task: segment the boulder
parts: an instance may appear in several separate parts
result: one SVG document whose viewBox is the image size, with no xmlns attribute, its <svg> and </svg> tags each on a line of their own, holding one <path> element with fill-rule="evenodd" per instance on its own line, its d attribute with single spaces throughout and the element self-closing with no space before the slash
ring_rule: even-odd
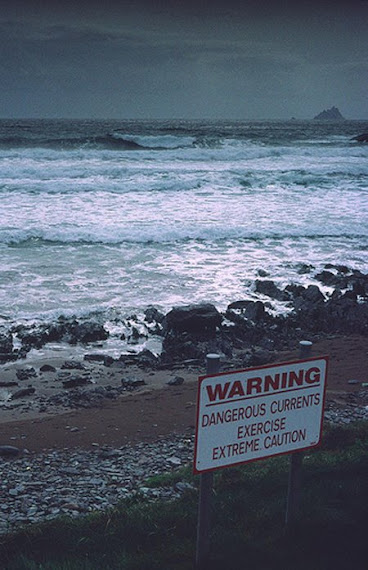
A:
<svg viewBox="0 0 368 570">
<path fill-rule="evenodd" d="M 336 275 L 330 271 L 324 269 L 323 271 L 315 275 L 315 279 L 316 279 L 322 283 L 327 286 L 333 287 L 346 288 L 348 282 L 346 276 Z"/>
<path fill-rule="evenodd" d="M 0 445 L 0 456 L 5 457 L 13 457 L 19 455 L 20 451 L 20 449 L 14 446 L 10 445 Z"/>
<path fill-rule="evenodd" d="M 156 308 L 152 306 L 150 306 L 144 311 L 145 317 L 145 321 L 150 324 L 155 323 L 159 323 L 160 325 L 163 321 L 165 316 Z"/>
<path fill-rule="evenodd" d="M 143 349 L 142 351 L 138 353 L 136 357 L 137 365 L 144 368 L 147 367 L 154 367 L 157 363 L 157 358 L 151 351 L 147 349 Z"/>
<path fill-rule="evenodd" d="M 18 390 L 12 394 L 11 399 L 12 400 L 17 399 L 34 394 L 36 390 L 35 389 L 35 388 L 30 386 L 30 387 Z"/>
<path fill-rule="evenodd" d="M 18 359 L 18 353 L 14 352 L 0 352 L 0 364 L 3 363 L 11 361 L 14 361 Z"/>
<path fill-rule="evenodd" d="M 37 377 L 37 375 L 36 370 L 32 367 L 26 367 L 28 368 L 17 369 L 16 374 L 17 378 L 21 381 L 25 381 L 35 377 Z"/>
<path fill-rule="evenodd" d="M 240 322 L 244 318 L 248 319 L 254 322 L 260 321 L 267 317 L 268 315 L 265 310 L 264 304 L 260 301 L 243 300 L 245 301 L 237 301 L 230 304 L 227 309 L 226 313 L 226 317 L 230 320 L 236 322 Z M 237 320 L 236 316 L 240 317 Z"/>
<path fill-rule="evenodd" d="M 284 291 L 280 290 L 272 280 L 256 280 L 255 285 L 255 291 L 262 294 L 279 301 L 285 301 L 289 300 L 289 295 Z"/>
<path fill-rule="evenodd" d="M 48 335 L 45 327 L 43 326 L 38 327 L 30 326 L 25 326 L 21 325 L 16 328 L 17 337 L 21 340 L 23 347 L 28 351 L 33 348 L 40 349 L 48 340 Z"/>
<path fill-rule="evenodd" d="M 160 356 L 160 364 L 193 359 L 197 359 L 202 360 L 207 352 L 206 350 L 199 341 L 194 339 L 187 333 L 176 333 L 172 331 L 165 335 L 162 346 L 162 352 Z"/>
<path fill-rule="evenodd" d="M 49 364 L 44 364 L 44 365 L 40 367 L 40 371 L 43 372 L 56 372 L 56 368 L 53 366 Z"/>
<path fill-rule="evenodd" d="M 0 353 L 6 354 L 7 353 L 12 353 L 13 349 L 13 344 L 12 335 L 10 334 L 0 334 Z"/>
<path fill-rule="evenodd" d="M 67 334 L 69 337 L 68 339 L 71 344 L 75 344 L 78 342 L 86 343 L 93 342 L 101 340 L 105 340 L 108 338 L 109 334 L 104 327 L 100 323 L 92 321 L 80 323 L 76 321 L 67 326 Z"/>
<path fill-rule="evenodd" d="M 175 307 L 166 315 L 164 323 L 164 332 L 172 331 L 181 333 L 184 332 L 193 333 L 201 335 L 215 332 L 216 328 L 220 326 L 222 321 L 222 316 L 213 304 L 200 304 L 198 305 L 191 305 L 179 307 Z"/>
</svg>

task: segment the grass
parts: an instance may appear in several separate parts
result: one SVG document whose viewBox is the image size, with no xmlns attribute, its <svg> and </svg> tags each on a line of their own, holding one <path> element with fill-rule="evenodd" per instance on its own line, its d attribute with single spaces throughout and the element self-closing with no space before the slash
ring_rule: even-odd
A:
<svg viewBox="0 0 368 570">
<path fill-rule="evenodd" d="M 291 535 L 285 534 L 284 523 L 289 460 L 286 456 L 274 458 L 220 471 L 215 474 L 214 485 L 211 542 L 210 569 L 289 570 L 366 570 L 368 566 L 366 545 L 368 530 L 368 423 L 362 423 L 346 428 L 336 428 L 325 431 L 322 448 L 305 453 L 303 464 L 303 482 L 301 502 L 301 515 Z M 108 512 L 77 519 L 62 518 L 43 524 L 30 526 L 0 540 L 0 568 L 8 570 L 188 570 L 194 567 L 198 498 L 198 478 L 192 476 L 190 467 L 173 474 L 147 479 L 146 487 L 172 486 L 179 481 L 191 482 L 195 488 L 185 492 L 181 499 L 170 502 L 151 502 L 139 496 L 123 501 L 119 507 Z"/>
</svg>

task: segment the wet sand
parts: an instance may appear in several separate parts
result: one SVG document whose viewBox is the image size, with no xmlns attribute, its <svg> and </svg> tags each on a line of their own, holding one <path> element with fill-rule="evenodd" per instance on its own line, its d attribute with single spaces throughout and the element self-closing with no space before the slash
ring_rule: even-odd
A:
<svg viewBox="0 0 368 570">
<path fill-rule="evenodd" d="M 22 405 L 11 410 L 0 409 L 0 445 L 12 445 L 35 452 L 46 449 L 69 448 L 88 448 L 95 444 L 117 446 L 145 441 L 154 441 L 165 435 L 194 431 L 198 377 L 206 371 L 193 367 L 170 370 L 143 370 L 135 366 L 117 368 L 87 363 L 86 369 L 95 386 L 109 383 L 121 385 L 122 376 L 145 380 L 145 384 L 112 400 L 103 400 L 99 406 L 83 409 L 66 410 L 51 406 L 46 413 L 37 413 L 37 408 L 31 405 L 28 410 Z M 343 406 L 347 393 L 362 390 L 362 383 L 368 382 L 368 338 L 360 336 L 336 337 L 325 338 L 313 344 L 312 356 L 329 355 L 329 369 L 327 381 L 327 399 Z M 31 380 L 38 393 L 53 391 L 55 381 L 53 372 L 38 373 L 38 377 Z M 298 359 L 300 353 L 297 349 L 278 353 L 275 363 Z M 25 361 L 7 366 L 7 378 L 14 377 L 17 368 L 23 368 L 29 364 Z M 185 380 L 180 386 L 171 386 L 166 383 L 175 376 L 179 376 Z M 38 371 L 44 362 L 32 366 Z M 62 363 L 53 361 L 55 368 Z"/>
</svg>

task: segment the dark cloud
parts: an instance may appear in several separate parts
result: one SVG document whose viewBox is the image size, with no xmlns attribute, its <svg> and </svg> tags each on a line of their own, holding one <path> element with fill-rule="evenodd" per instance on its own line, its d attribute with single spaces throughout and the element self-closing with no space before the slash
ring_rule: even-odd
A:
<svg viewBox="0 0 368 570">
<path fill-rule="evenodd" d="M 337 105 L 346 117 L 363 118 L 368 117 L 368 104 L 363 87 L 367 77 L 367 52 L 368 4 L 365 0 L 305 2 L 284 2 L 188 1 L 180 3 L 172 1 L 96 2 L 81 3 L 64 1 L 43 3 L 35 1 L 3 0 L 2 21 L 0 16 L 0 77 L 2 88 L 0 116 L 200 117 L 273 118 L 314 116 L 322 107 Z"/>
</svg>

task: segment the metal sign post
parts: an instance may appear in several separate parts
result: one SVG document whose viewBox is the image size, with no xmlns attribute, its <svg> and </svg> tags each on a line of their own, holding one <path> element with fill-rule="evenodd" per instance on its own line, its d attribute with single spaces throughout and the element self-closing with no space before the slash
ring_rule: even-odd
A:
<svg viewBox="0 0 368 570">
<path fill-rule="evenodd" d="M 213 487 L 213 472 L 207 472 L 200 475 L 199 504 L 198 513 L 197 536 L 196 563 L 196 570 L 204 570 L 207 566 L 210 548 L 210 537 L 211 499 Z M 207 364 L 207 375 L 216 374 L 219 372 L 220 364 L 220 356 L 217 354 L 208 354 L 206 358 Z"/>
</svg>

